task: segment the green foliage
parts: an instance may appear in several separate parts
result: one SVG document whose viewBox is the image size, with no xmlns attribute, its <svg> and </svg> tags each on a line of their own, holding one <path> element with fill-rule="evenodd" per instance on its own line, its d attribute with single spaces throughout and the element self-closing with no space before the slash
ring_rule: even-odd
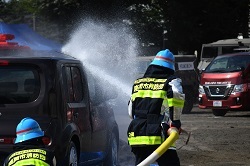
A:
<svg viewBox="0 0 250 166">
<path fill-rule="evenodd" d="M 0 19 L 5 22 L 10 23 L 15 23 L 26 22 L 24 21 L 26 17 L 33 17 L 31 16 L 37 12 L 36 0 L 12 0 L 7 3 L 3 2 L 5 1 L 0 1 L 0 9 L 1 7 L 0 14 Z"/>
<path fill-rule="evenodd" d="M 77 23 L 78 20 L 90 17 L 109 22 L 127 20 L 127 22 L 136 32 L 139 40 L 143 43 L 154 43 L 158 46 L 163 47 L 163 44 L 175 53 L 181 52 L 192 53 L 196 50 L 200 51 L 202 44 L 211 42 L 225 38 L 235 38 L 239 32 L 243 33 L 246 38 L 248 34 L 248 23 L 249 11 L 248 6 L 249 0 L 219 0 L 215 1 L 207 0 L 194 0 L 190 1 L 186 0 L 122 0 L 119 1 L 115 0 L 84 0 L 86 1 L 78 0 L 12 0 L 6 4 L 3 0 L 0 1 L 0 19 L 8 23 L 27 23 L 27 17 L 35 16 L 47 22 L 39 24 L 48 26 L 52 22 L 59 25 L 63 32 L 67 32 L 71 25 Z M 168 32 L 165 36 L 167 40 L 163 43 L 163 33 L 164 29 Z"/>
<path fill-rule="evenodd" d="M 54 21 L 54 20 L 63 21 L 70 19 L 75 11 L 79 11 L 82 10 L 83 2 L 84 1 L 78 0 L 37 0 L 38 8 L 41 13 L 41 14 Z"/>
<path fill-rule="evenodd" d="M 158 4 L 134 4 L 129 7 L 129 11 L 131 20 L 133 24 L 132 23 L 133 26 L 136 30 L 138 35 L 141 40 L 142 43 L 154 43 L 157 45 L 161 45 L 162 39 L 163 25 L 165 21 L 164 18 L 163 11 L 160 5 Z"/>
<path fill-rule="evenodd" d="M 216 1 L 206 0 L 193 0 L 192 2 L 183 0 L 176 1 L 174 0 L 169 0 L 168 3 L 169 3 L 168 12 L 170 16 L 170 20 L 169 35 L 168 37 L 170 42 L 168 43 L 175 51 L 180 50 L 191 53 L 195 50 L 200 50 L 201 44 L 206 43 L 212 42 L 220 39 L 229 38 L 236 38 L 239 32 L 242 32 L 246 37 L 248 29 L 248 0 L 241 0 L 239 4 L 239 0 L 226 0 L 228 1 L 220 0 Z"/>
</svg>

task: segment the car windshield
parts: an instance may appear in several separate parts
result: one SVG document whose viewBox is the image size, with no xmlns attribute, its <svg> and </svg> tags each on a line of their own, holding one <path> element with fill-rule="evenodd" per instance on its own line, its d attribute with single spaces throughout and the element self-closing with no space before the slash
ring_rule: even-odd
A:
<svg viewBox="0 0 250 166">
<path fill-rule="evenodd" d="M 235 72 L 243 70 L 247 68 L 248 64 L 250 64 L 250 55 L 239 55 L 235 56 L 221 56 L 214 59 L 208 66 L 205 71 L 206 72 Z"/>
<path fill-rule="evenodd" d="M 31 67 L 19 66 L 0 66 L 0 104 L 11 104 L 26 103 L 34 101 L 38 97 L 40 90 L 40 81 L 39 77 L 38 72 L 35 68 Z"/>
</svg>

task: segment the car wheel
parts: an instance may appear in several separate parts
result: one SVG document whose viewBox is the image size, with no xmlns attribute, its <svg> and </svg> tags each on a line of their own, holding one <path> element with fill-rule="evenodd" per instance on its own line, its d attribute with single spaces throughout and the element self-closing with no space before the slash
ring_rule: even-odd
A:
<svg viewBox="0 0 250 166">
<path fill-rule="evenodd" d="M 78 156 L 76 147 L 74 143 L 75 142 L 70 142 L 69 149 L 68 147 L 67 157 L 66 157 L 68 165 L 71 166 L 77 166 L 78 164 Z"/>
<path fill-rule="evenodd" d="M 107 156 L 104 163 L 104 166 L 118 166 L 118 140 L 114 132 L 113 134 L 112 132 L 111 137 L 110 143 Z"/>
<path fill-rule="evenodd" d="M 227 112 L 229 110 L 225 109 L 213 109 L 212 111 L 215 116 L 224 116 Z"/>
</svg>

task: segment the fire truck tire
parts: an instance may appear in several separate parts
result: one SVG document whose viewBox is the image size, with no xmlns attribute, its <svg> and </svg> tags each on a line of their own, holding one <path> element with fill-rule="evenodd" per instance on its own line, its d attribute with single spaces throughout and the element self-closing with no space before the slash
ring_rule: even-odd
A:
<svg viewBox="0 0 250 166">
<path fill-rule="evenodd" d="M 226 109 L 212 109 L 213 114 L 216 116 L 223 116 L 229 111 Z"/>
</svg>

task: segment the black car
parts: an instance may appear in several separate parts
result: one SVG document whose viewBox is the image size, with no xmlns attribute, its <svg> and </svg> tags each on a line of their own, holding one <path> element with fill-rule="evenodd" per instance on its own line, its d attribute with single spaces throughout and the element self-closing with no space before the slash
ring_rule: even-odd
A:
<svg viewBox="0 0 250 166">
<path fill-rule="evenodd" d="M 96 84 L 96 78 L 86 71 L 82 62 L 72 57 L 56 51 L 38 51 L 32 50 L 27 47 L 23 47 L 13 44 L 0 42 L 0 164 L 2 164 L 6 156 L 13 150 L 16 126 L 25 117 L 30 117 L 37 120 L 45 134 L 43 141 L 49 149 L 54 150 L 58 165 L 70 165 L 74 164 L 85 165 L 96 165 L 101 164 L 109 166 L 118 165 L 118 159 L 117 155 L 118 151 L 119 136 L 118 127 L 114 117 L 113 111 L 107 101 L 112 98 L 117 97 L 106 92 Z"/>
</svg>

